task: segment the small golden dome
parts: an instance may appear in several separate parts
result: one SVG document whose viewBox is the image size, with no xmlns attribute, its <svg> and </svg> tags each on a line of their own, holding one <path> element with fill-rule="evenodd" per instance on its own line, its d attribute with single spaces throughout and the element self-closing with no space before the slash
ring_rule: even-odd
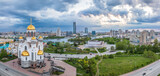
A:
<svg viewBox="0 0 160 76">
<path fill-rule="evenodd" d="M 39 39 L 42 39 L 44 37 L 40 36 L 39 35 Z"/>
<path fill-rule="evenodd" d="M 13 41 L 8 42 L 11 43 L 13 43 Z"/>
<path fill-rule="evenodd" d="M 27 30 L 35 30 L 35 28 L 31 23 L 27 28 Z"/>
<path fill-rule="evenodd" d="M 22 56 L 29 56 L 28 50 L 27 52 L 26 50 L 22 52 Z"/>
<path fill-rule="evenodd" d="M 19 39 L 23 39 L 22 35 L 21 37 L 20 35 Z"/>
<path fill-rule="evenodd" d="M 10 46 L 8 49 L 9 50 L 11 50 Z"/>
<path fill-rule="evenodd" d="M 41 50 L 39 50 L 38 53 L 38 55 L 43 55 L 43 51 Z"/>
<path fill-rule="evenodd" d="M 32 39 L 33 40 L 35 40 L 37 38 L 33 36 Z"/>
</svg>

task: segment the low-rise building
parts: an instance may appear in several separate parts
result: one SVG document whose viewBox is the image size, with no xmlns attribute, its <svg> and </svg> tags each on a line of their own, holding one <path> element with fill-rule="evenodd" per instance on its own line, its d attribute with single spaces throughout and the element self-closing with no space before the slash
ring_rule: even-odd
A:
<svg viewBox="0 0 160 76">
<path fill-rule="evenodd" d="M 87 45 L 86 43 L 84 47 L 87 48 L 99 48 L 106 47 L 106 43 L 105 45 L 104 41 L 88 41 Z"/>
</svg>

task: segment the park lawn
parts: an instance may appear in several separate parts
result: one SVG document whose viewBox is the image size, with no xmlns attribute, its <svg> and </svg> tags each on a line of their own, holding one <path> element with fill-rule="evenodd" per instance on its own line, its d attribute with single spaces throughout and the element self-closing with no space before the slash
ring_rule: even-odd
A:
<svg viewBox="0 0 160 76">
<path fill-rule="evenodd" d="M 83 69 L 81 65 L 80 65 L 78 61 L 74 62 L 68 61 L 69 60 L 64 60 L 64 62 L 65 62 L 75 67 L 76 67 L 77 72 L 77 76 L 90 76 L 89 73 L 86 73 L 86 69 Z M 98 62 L 98 59 L 97 61 L 94 57 L 93 60 L 94 58 L 95 62 Z M 80 59 L 75 59 L 78 60 Z M 95 66 L 95 68 L 96 68 L 96 67 Z"/>
<path fill-rule="evenodd" d="M 146 65 L 152 62 L 153 62 L 150 58 L 146 58 L 142 56 L 132 56 L 130 57 L 116 57 L 113 59 L 103 59 L 103 61 L 99 64 L 99 68 L 100 76 L 116 76 L 126 73 L 130 72 Z"/>
</svg>

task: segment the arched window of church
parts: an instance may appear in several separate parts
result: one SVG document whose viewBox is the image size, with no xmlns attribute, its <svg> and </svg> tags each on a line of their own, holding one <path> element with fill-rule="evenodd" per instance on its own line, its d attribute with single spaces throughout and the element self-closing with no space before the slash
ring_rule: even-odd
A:
<svg viewBox="0 0 160 76">
<path fill-rule="evenodd" d="M 39 48 L 40 50 L 40 45 Z"/>
<path fill-rule="evenodd" d="M 34 58 L 34 53 L 32 51 L 32 61 Z"/>
<path fill-rule="evenodd" d="M 19 57 L 21 57 L 21 51 L 19 49 Z"/>
<path fill-rule="evenodd" d="M 27 50 L 27 46 L 25 46 L 25 50 Z"/>
<path fill-rule="evenodd" d="M 26 56 L 26 60 L 27 62 L 27 58 Z"/>
<path fill-rule="evenodd" d="M 41 55 L 40 58 L 41 60 Z"/>
<path fill-rule="evenodd" d="M 33 36 L 35 36 L 35 32 L 33 32 Z"/>
<path fill-rule="evenodd" d="M 29 32 L 27 34 L 29 37 Z"/>
<path fill-rule="evenodd" d="M 33 36 L 33 32 L 31 32 L 31 36 Z"/>
<path fill-rule="evenodd" d="M 35 54 L 35 61 L 36 59 L 36 52 Z"/>
</svg>

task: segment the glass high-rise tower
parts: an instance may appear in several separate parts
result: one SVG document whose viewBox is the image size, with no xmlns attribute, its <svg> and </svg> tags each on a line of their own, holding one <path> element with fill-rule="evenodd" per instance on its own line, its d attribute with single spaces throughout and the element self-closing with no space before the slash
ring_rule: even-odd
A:
<svg viewBox="0 0 160 76">
<path fill-rule="evenodd" d="M 88 29 L 89 28 L 85 27 L 85 33 L 88 33 Z"/>
<path fill-rule="evenodd" d="M 73 22 L 73 34 L 76 34 L 76 22 Z"/>
</svg>

